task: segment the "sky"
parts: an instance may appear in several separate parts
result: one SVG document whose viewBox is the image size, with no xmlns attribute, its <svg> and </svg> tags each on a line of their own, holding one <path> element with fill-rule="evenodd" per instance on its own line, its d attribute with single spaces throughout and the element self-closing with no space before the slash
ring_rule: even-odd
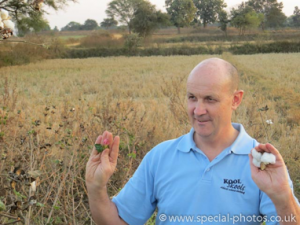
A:
<svg viewBox="0 0 300 225">
<path fill-rule="evenodd" d="M 46 18 L 49 22 L 51 28 L 54 28 L 56 26 L 60 29 L 65 26 L 72 21 L 82 24 L 88 19 L 93 19 L 99 23 L 103 21 L 103 19 L 107 17 L 105 11 L 108 4 L 111 0 L 77 0 L 77 3 L 71 3 L 67 6 L 60 10 L 56 12 L 52 10 L 46 9 L 49 13 Z M 300 7 L 300 3 L 295 0 L 278 0 L 278 2 L 283 2 L 284 7 L 283 12 L 288 16 L 292 15 L 294 10 L 295 5 Z M 165 0 L 149 0 L 152 4 L 156 5 L 156 8 L 165 11 Z M 238 5 L 243 1 L 241 0 L 225 0 L 229 9 Z"/>
</svg>

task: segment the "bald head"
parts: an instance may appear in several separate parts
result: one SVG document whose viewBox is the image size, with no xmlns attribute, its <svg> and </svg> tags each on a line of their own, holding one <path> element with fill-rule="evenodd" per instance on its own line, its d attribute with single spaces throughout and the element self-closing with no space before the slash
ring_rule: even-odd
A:
<svg viewBox="0 0 300 225">
<path fill-rule="evenodd" d="M 237 90 L 238 90 L 239 81 L 239 77 L 237 69 L 230 63 L 222 59 L 216 58 L 211 58 L 205 60 L 201 62 L 193 69 L 188 78 L 188 82 L 193 79 L 202 79 L 206 76 L 215 76 L 217 80 L 221 80 L 229 84 L 229 90 L 233 92 Z"/>
</svg>

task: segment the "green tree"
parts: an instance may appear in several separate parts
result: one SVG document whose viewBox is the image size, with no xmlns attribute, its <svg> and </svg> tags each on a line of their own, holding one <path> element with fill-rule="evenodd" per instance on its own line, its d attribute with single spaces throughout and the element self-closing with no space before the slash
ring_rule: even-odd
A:
<svg viewBox="0 0 300 225">
<path fill-rule="evenodd" d="M 263 30 L 268 27 L 273 28 L 281 26 L 283 26 L 284 22 L 285 22 L 286 18 L 285 14 L 282 11 L 283 7 L 283 3 L 276 0 L 248 0 L 247 5 L 251 6 L 257 13 L 261 13 L 264 14 L 264 19 L 260 25 Z"/>
<path fill-rule="evenodd" d="M 239 5 L 237 9 L 233 8 L 231 11 L 231 17 L 232 15 L 231 21 L 231 25 L 239 29 L 239 35 L 244 35 L 246 30 L 250 28 L 255 28 L 259 26 L 263 20 L 264 19 L 264 15 L 261 13 L 256 13 L 254 9 L 243 2 L 243 3 Z"/>
<path fill-rule="evenodd" d="M 59 30 L 57 26 L 55 26 L 53 30 L 55 32 L 59 32 Z"/>
<path fill-rule="evenodd" d="M 89 19 L 87 19 L 83 25 L 82 25 L 80 29 L 83 30 L 94 30 L 98 28 L 98 24 L 95 20 Z"/>
<path fill-rule="evenodd" d="M 115 20 L 113 16 L 112 18 L 105 18 L 100 24 L 100 26 L 106 29 L 111 28 L 109 27 L 117 26 L 118 22 L 118 21 Z"/>
<path fill-rule="evenodd" d="M 156 12 L 158 27 L 162 27 L 171 26 L 172 24 L 170 20 L 170 17 L 168 13 L 163 12 L 159 10 Z"/>
<path fill-rule="evenodd" d="M 179 34 L 180 32 L 180 28 L 182 27 L 189 26 L 190 24 L 193 20 L 195 16 L 196 10 L 196 8 L 192 0 L 166 0 L 165 2 L 167 11 L 170 16 L 170 19 L 173 24 L 177 27 L 178 31 Z"/>
<path fill-rule="evenodd" d="M 219 13 L 219 17 L 218 15 L 219 21 L 218 20 L 219 24 L 219 27 L 225 34 L 227 37 L 227 28 L 228 24 L 230 21 L 228 14 L 225 10 L 221 10 Z"/>
<path fill-rule="evenodd" d="M 53 9 L 58 10 L 62 8 L 71 2 L 76 2 L 76 0 L 46 0 L 42 1 L 34 0 L 30 0 L 26 1 L 22 0 L 2 0 L 0 3 L 0 9 L 4 9 L 8 11 L 13 20 L 16 22 L 16 26 L 20 34 L 24 34 L 28 31 L 39 31 L 45 29 L 49 23 L 43 17 L 47 10 Z"/>
<path fill-rule="evenodd" d="M 291 15 L 292 20 L 292 22 L 291 20 L 293 26 L 298 27 L 300 27 L 300 10 L 298 6 L 296 6 L 294 10 L 294 12 L 292 16 Z"/>
<path fill-rule="evenodd" d="M 80 30 L 82 25 L 80 23 L 72 21 L 73 22 L 69 22 L 66 26 L 61 29 L 63 31 L 76 31 Z"/>
<path fill-rule="evenodd" d="M 142 1 L 138 6 L 134 14 L 134 18 L 132 19 L 131 24 L 133 31 L 139 34 L 140 36 L 145 37 L 151 35 L 155 29 L 156 29 L 161 25 L 169 24 L 169 18 L 168 14 L 156 10 L 155 5 L 152 5 L 150 2 L 146 1 Z"/>
<path fill-rule="evenodd" d="M 194 0 L 194 3 L 197 8 L 197 20 L 201 22 L 199 23 L 202 23 L 204 28 L 208 25 L 207 24 L 216 22 L 218 18 L 219 13 L 226 7 L 227 7 L 226 3 L 224 3 L 224 0 Z"/>
<path fill-rule="evenodd" d="M 295 6 L 294 13 L 294 15 L 299 16 L 300 16 L 300 10 L 298 6 Z"/>
<path fill-rule="evenodd" d="M 274 7 L 273 7 L 267 12 L 269 13 L 265 15 L 266 21 L 265 20 L 266 27 L 270 28 L 274 28 L 281 27 L 283 26 L 285 22 L 287 17 L 286 16 L 281 10 L 281 9 Z"/>
<path fill-rule="evenodd" d="M 19 21 L 17 22 L 18 34 L 19 36 L 23 36 L 28 33 L 33 32 L 37 32 L 45 30 L 50 29 L 50 27 L 47 21 L 43 18 L 41 14 L 37 13 L 34 13 L 27 17 L 23 17 L 19 16 Z"/>
<path fill-rule="evenodd" d="M 141 0 L 112 0 L 108 5 L 108 9 L 107 7 L 106 14 L 111 18 L 116 18 L 116 20 L 122 24 L 126 24 L 128 28 L 129 34 L 131 33 L 131 22 L 134 16 L 135 11 L 139 2 L 143 1 Z"/>
</svg>

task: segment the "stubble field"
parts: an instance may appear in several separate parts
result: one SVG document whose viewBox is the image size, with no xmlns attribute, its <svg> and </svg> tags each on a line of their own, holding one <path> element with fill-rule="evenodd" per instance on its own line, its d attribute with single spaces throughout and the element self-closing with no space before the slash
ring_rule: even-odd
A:
<svg viewBox="0 0 300 225">
<path fill-rule="evenodd" d="M 175 138 L 189 131 L 190 127 L 185 112 L 185 81 L 192 68 L 203 59 L 214 56 L 196 56 L 150 57 L 135 57 L 96 58 L 69 60 L 49 60 L 22 66 L 1 68 L 0 76 L 0 205 L 3 209 L 0 213 L 0 224 L 20 220 L 27 224 L 92 224 L 84 181 L 85 166 L 96 137 L 105 130 L 109 130 L 115 134 L 121 136 L 120 154 L 117 169 L 109 184 L 109 194 L 113 197 L 128 180 L 144 156 L 150 149 L 163 140 Z M 261 142 L 271 142 L 279 149 L 285 160 L 294 184 L 296 196 L 300 199 L 300 177 L 299 173 L 300 141 L 300 83 L 299 54 L 274 54 L 243 56 L 224 55 L 218 56 L 231 62 L 240 70 L 241 78 L 240 88 L 245 91 L 245 96 L 242 104 L 234 114 L 234 122 L 242 123 L 249 134 Z M 272 120 L 273 124 L 267 124 L 265 120 Z M 36 191 L 32 188 L 35 180 Z"/>
</svg>

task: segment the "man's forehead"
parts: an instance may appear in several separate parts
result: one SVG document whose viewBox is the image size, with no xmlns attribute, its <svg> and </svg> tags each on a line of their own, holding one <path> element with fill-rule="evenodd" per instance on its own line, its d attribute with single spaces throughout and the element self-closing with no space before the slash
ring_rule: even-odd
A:
<svg viewBox="0 0 300 225">
<path fill-rule="evenodd" d="M 217 87 L 215 88 L 220 88 L 225 85 L 227 86 L 230 81 L 230 79 L 226 76 L 219 75 L 218 73 L 210 73 L 209 71 L 205 71 L 207 72 L 192 74 L 190 75 L 187 81 L 187 86 L 191 87 L 192 88 L 205 87 L 212 88 Z"/>
<path fill-rule="evenodd" d="M 187 82 L 187 83 L 186 89 L 187 93 L 190 93 L 194 95 L 209 96 L 214 96 L 219 95 L 219 92 L 221 92 L 226 89 L 227 85 L 223 85 L 222 83 L 218 82 L 214 82 L 201 80 L 199 81 L 193 82 L 193 80 L 191 80 Z"/>
<path fill-rule="evenodd" d="M 226 78 L 223 77 L 223 78 L 215 74 L 213 75 L 214 74 L 204 73 L 206 74 L 192 76 L 188 79 L 186 87 L 187 87 L 187 92 L 198 96 L 219 96 L 221 92 L 230 90 L 230 80 Z"/>
<path fill-rule="evenodd" d="M 220 67 L 216 67 L 211 65 L 207 66 L 203 65 L 196 68 L 191 72 L 188 78 L 188 80 L 193 79 L 207 80 L 208 79 L 215 79 L 215 81 L 219 81 L 222 79 L 228 79 L 229 77 L 227 72 L 224 68 Z"/>
</svg>

